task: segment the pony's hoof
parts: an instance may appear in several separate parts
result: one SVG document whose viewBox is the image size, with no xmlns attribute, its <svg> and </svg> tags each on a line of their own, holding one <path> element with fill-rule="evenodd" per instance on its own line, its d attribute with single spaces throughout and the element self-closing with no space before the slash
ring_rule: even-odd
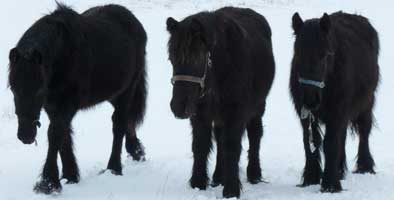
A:
<svg viewBox="0 0 394 200">
<path fill-rule="evenodd" d="M 342 187 L 339 181 L 335 183 L 322 183 L 321 190 L 319 190 L 323 193 L 338 193 L 342 191 Z"/>
<path fill-rule="evenodd" d="M 121 176 L 123 175 L 122 170 L 116 170 L 108 168 L 106 169 L 102 169 L 104 170 L 99 171 L 98 175 L 102 175 L 106 173 L 108 171 L 110 171 L 110 173 L 117 176 Z"/>
<path fill-rule="evenodd" d="M 122 170 L 110 170 L 112 174 L 118 176 L 122 176 L 123 175 Z"/>
<path fill-rule="evenodd" d="M 222 181 L 218 180 L 213 180 L 210 185 L 212 187 L 217 187 L 221 185 L 222 185 Z"/>
<path fill-rule="evenodd" d="M 211 187 L 216 187 L 220 185 L 223 185 L 222 179 L 222 175 L 221 175 L 222 173 L 216 170 L 215 171 L 212 177 Z"/>
<path fill-rule="evenodd" d="M 308 180 L 305 179 L 306 180 L 302 181 L 304 182 L 295 186 L 302 188 L 307 187 L 314 185 L 319 185 L 320 183 L 320 179 Z"/>
<path fill-rule="evenodd" d="M 122 165 L 119 159 L 110 159 L 109 164 L 108 162 L 107 170 L 109 170 L 112 174 L 117 175 L 123 175 L 122 172 Z"/>
<path fill-rule="evenodd" d="M 240 183 L 236 183 L 232 184 L 229 185 L 227 184 L 224 185 L 223 192 L 223 198 L 234 198 L 234 197 L 238 198 L 240 197 L 240 193 L 241 189 Z"/>
<path fill-rule="evenodd" d="M 47 180 L 43 180 L 35 184 L 34 190 L 36 193 L 49 194 L 60 193 L 62 189 L 62 185 L 61 187 L 60 181 L 56 181 L 54 182 Z"/>
<path fill-rule="evenodd" d="M 133 159 L 133 160 L 138 161 L 145 161 L 145 149 L 141 142 L 140 143 L 139 139 L 136 139 L 131 142 L 128 142 L 126 145 L 126 149 L 129 154 Z"/>
<path fill-rule="evenodd" d="M 366 173 L 372 174 L 376 174 L 376 173 L 373 168 L 369 167 L 370 168 L 359 167 L 354 171 L 352 172 L 355 174 L 368 174 Z"/>
<path fill-rule="evenodd" d="M 247 178 L 249 183 L 253 184 L 257 184 L 261 182 L 262 182 L 262 180 L 261 169 L 259 165 L 249 164 L 247 168 Z"/>
<path fill-rule="evenodd" d="M 304 182 L 300 184 L 295 185 L 297 186 L 295 187 L 303 188 L 308 187 L 313 185 L 317 185 L 320 183 L 308 183 Z"/>
<path fill-rule="evenodd" d="M 248 182 L 251 184 L 257 184 L 265 181 L 262 180 L 262 178 L 256 178 L 252 179 L 248 178 Z"/>
<path fill-rule="evenodd" d="M 190 186 L 193 188 L 197 188 L 201 190 L 206 190 L 208 183 L 208 177 L 198 176 L 192 176 L 190 180 Z"/>
<path fill-rule="evenodd" d="M 63 175 L 62 179 L 65 179 L 66 180 L 65 184 L 75 184 L 79 183 L 80 179 L 81 178 L 77 175 L 71 176 L 67 176 Z"/>
</svg>

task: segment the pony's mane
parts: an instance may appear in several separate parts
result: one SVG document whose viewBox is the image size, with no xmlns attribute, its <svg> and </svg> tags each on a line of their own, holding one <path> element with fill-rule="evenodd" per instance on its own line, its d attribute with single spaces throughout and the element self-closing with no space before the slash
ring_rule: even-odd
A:
<svg viewBox="0 0 394 200">
<path fill-rule="evenodd" d="M 203 25 L 203 29 L 210 28 L 204 25 L 208 24 L 206 21 L 211 19 L 211 12 L 204 11 L 188 17 L 179 22 L 183 24 L 176 36 L 171 36 L 168 42 L 168 46 L 171 53 L 175 58 L 176 62 L 180 63 L 184 63 L 188 59 L 191 63 L 205 58 L 206 54 L 205 52 L 200 52 L 194 45 L 194 48 L 191 48 L 192 44 L 196 45 L 197 44 L 193 42 L 201 36 L 199 35 L 204 33 L 194 34 L 192 30 L 192 21 L 197 18 Z M 199 46 L 201 47 L 201 45 L 197 45 Z"/>
<path fill-rule="evenodd" d="M 52 12 L 45 16 L 46 17 L 50 19 L 51 19 L 64 22 L 69 19 L 79 15 L 75 10 L 73 10 L 71 6 L 66 5 L 62 3 L 56 2 L 57 6 L 57 8 Z"/>
<path fill-rule="evenodd" d="M 44 16 L 36 21 L 23 35 L 17 44 L 18 52 L 24 52 L 29 50 L 33 48 L 37 50 L 42 54 L 45 54 L 46 57 L 52 57 L 54 53 L 54 46 L 51 46 L 53 41 L 58 38 L 58 34 L 59 30 L 67 30 L 62 32 L 67 35 L 67 39 L 66 44 L 76 46 L 80 45 L 83 40 L 83 35 L 81 31 L 81 27 L 79 18 L 79 14 L 68 6 L 62 3 L 56 2 L 57 6 L 56 10 Z M 9 70 L 13 69 L 13 64 L 11 61 L 9 64 Z"/>
<path fill-rule="evenodd" d="M 55 9 L 51 14 L 58 13 L 67 12 L 71 12 L 75 13 L 75 12 L 72 8 L 72 7 L 60 2 L 57 2 L 56 0 L 57 9 L 56 7 L 56 11 Z"/>
<path fill-rule="evenodd" d="M 68 36 L 69 42 L 73 43 L 73 45 L 79 46 L 84 39 L 84 36 L 81 29 L 82 27 L 80 18 L 80 14 L 74 10 L 69 6 L 62 3 L 56 2 L 57 6 L 56 10 L 55 10 L 51 13 L 45 16 L 49 22 L 50 21 L 58 23 L 56 24 L 61 24 L 63 28 L 67 30 L 66 33 Z"/>
</svg>

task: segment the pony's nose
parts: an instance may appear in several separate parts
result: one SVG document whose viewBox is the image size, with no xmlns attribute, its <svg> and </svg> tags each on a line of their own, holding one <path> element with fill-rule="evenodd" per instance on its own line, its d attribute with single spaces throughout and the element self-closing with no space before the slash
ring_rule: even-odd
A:
<svg viewBox="0 0 394 200">
<path fill-rule="evenodd" d="M 186 111 L 186 101 L 182 102 L 183 101 L 177 101 L 173 99 L 170 104 L 171 108 L 172 111 L 175 117 L 179 119 L 186 119 L 190 116 L 189 115 Z"/>
<path fill-rule="evenodd" d="M 32 137 L 28 137 L 22 136 L 18 134 L 18 139 L 24 144 L 31 144 L 36 140 Z"/>
<path fill-rule="evenodd" d="M 35 126 L 30 123 L 26 123 L 20 122 L 18 128 L 17 136 L 20 141 L 25 144 L 32 144 L 35 140 L 37 132 L 37 130 L 36 126 Z"/>
</svg>

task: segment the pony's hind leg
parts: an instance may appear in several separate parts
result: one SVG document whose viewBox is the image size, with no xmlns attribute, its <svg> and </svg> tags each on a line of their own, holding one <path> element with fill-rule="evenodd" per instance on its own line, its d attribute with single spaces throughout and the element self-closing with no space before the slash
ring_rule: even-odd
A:
<svg viewBox="0 0 394 200">
<path fill-rule="evenodd" d="M 339 175 L 341 180 L 344 180 L 346 175 L 347 169 L 346 152 L 346 141 L 347 133 L 345 130 L 340 136 L 342 140 L 341 144 L 343 144 L 338 148 L 340 148 L 341 154 L 340 160 L 339 163 Z"/>
<path fill-rule="evenodd" d="M 126 141 L 125 146 L 126 150 L 133 159 L 139 161 L 145 161 L 145 152 L 144 147 L 138 138 L 136 132 L 136 128 L 142 123 L 144 116 L 146 104 L 146 95 L 147 97 L 146 90 L 145 75 L 146 74 L 142 73 L 141 77 L 136 80 L 135 87 L 130 87 L 132 91 L 128 90 L 134 95 L 128 101 L 131 102 L 128 114 L 128 130 L 126 134 Z"/>
<path fill-rule="evenodd" d="M 263 131 L 262 120 L 260 116 L 252 119 L 247 125 L 247 131 L 249 142 L 249 147 L 248 156 L 249 162 L 247 168 L 247 177 L 249 182 L 253 184 L 256 184 L 262 181 L 262 179 L 260 163 L 259 155 L 261 139 L 263 135 Z"/>
<path fill-rule="evenodd" d="M 128 123 L 128 130 L 126 134 L 126 141 L 125 146 L 126 150 L 134 160 L 139 161 L 145 161 L 145 150 L 143 145 L 137 137 L 136 133 L 136 129 L 134 123 L 134 121 Z"/>
<path fill-rule="evenodd" d="M 108 170 L 111 170 L 112 173 L 116 175 L 122 175 L 121 154 L 124 135 L 126 134 L 128 126 L 127 119 L 127 105 L 122 98 L 118 98 L 115 102 L 112 103 L 114 107 L 114 112 L 112 116 L 113 128 L 113 139 L 112 150 L 110 158 L 107 167 Z"/>
<path fill-rule="evenodd" d="M 356 169 L 353 173 L 369 173 L 373 174 L 375 173 L 374 168 L 375 165 L 374 160 L 370 152 L 369 143 L 369 138 L 373 122 L 373 119 L 372 110 L 368 110 L 370 111 L 360 114 L 355 122 L 355 126 L 357 130 L 359 137 L 359 145 L 357 162 Z"/>
<path fill-rule="evenodd" d="M 320 184 L 321 176 L 322 178 L 321 155 L 320 151 L 322 140 L 320 131 L 317 120 L 312 123 L 312 131 L 313 143 L 314 149 L 311 149 L 311 144 L 310 137 L 309 126 L 306 120 L 302 120 L 303 134 L 303 140 L 306 159 L 305 164 L 303 175 L 303 182 L 297 186 L 302 187 L 307 187 L 307 186 Z"/>
<path fill-rule="evenodd" d="M 71 134 L 66 134 L 64 137 L 64 141 L 60 150 L 60 154 L 62 162 L 62 173 L 63 171 L 62 178 L 63 178 L 67 180 L 66 184 L 71 184 L 78 183 L 80 179 L 79 171 L 75 156 L 73 152 L 73 144 L 71 132 L 69 133 Z"/>
</svg>

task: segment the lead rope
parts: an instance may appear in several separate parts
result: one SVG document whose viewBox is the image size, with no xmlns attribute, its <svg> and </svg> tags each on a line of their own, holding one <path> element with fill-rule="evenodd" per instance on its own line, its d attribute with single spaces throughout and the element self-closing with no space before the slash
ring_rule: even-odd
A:
<svg viewBox="0 0 394 200">
<path fill-rule="evenodd" d="M 32 124 L 37 127 L 40 128 L 41 126 L 41 124 L 39 120 L 34 120 Z M 34 142 L 36 147 L 37 145 L 38 147 L 38 144 L 36 138 Z"/>
<path fill-rule="evenodd" d="M 313 136 L 312 125 L 315 120 L 315 118 L 312 112 L 308 109 L 307 109 L 303 106 L 301 110 L 301 119 L 303 120 L 308 119 L 309 121 L 308 125 L 309 139 L 309 145 L 312 153 L 314 153 L 316 150 L 316 146 L 314 144 L 313 140 Z"/>
<path fill-rule="evenodd" d="M 202 78 L 203 84 L 204 87 L 201 88 L 202 90 L 200 97 L 201 98 L 203 98 L 207 92 L 209 92 L 210 88 L 208 91 L 205 91 L 205 80 L 207 76 L 208 71 L 211 67 L 212 69 L 212 63 L 211 54 L 209 51 L 207 54 L 206 66 L 205 64 L 204 74 Z"/>
</svg>

